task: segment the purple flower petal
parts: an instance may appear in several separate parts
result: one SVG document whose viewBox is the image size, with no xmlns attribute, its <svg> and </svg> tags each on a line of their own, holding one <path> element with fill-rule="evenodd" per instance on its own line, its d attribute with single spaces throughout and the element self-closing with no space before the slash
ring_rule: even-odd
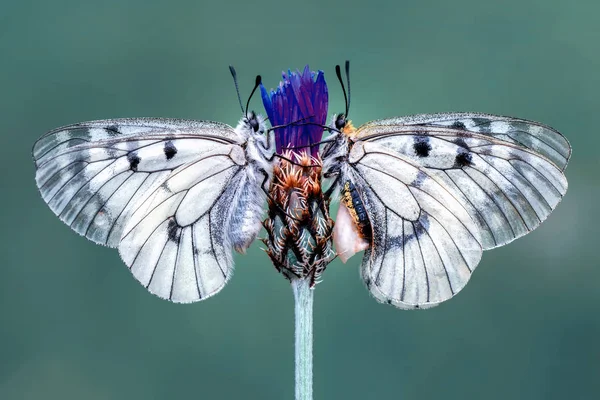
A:
<svg viewBox="0 0 600 400">
<path fill-rule="evenodd" d="M 261 95 L 264 106 L 272 126 L 285 126 L 274 130 L 277 153 L 281 154 L 289 147 L 308 146 L 322 140 L 323 129 L 320 125 L 324 125 L 326 121 L 328 102 L 328 93 L 323 71 L 318 71 L 315 78 L 315 73 L 311 72 L 308 65 L 301 71 L 282 73 L 282 80 L 276 90 L 268 92 L 261 83 Z M 318 154 L 318 146 L 312 146 L 309 153 L 316 158 Z M 308 121 L 319 125 L 307 125 Z M 309 147 L 297 151 L 308 151 Z"/>
</svg>

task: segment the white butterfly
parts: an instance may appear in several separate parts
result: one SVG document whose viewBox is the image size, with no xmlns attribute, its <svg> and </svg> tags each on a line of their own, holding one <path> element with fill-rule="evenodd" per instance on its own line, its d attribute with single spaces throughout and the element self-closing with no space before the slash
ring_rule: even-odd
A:
<svg viewBox="0 0 600 400">
<path fill-rule="evenodd" d="M 138 281 L 152 293 L 175 302 L 191 302 L 205 299 L 220 291 L 232 275 L 233 267 L 231 249 L 244 252 L 256 237 L 261 227 L 265 197 L 264 186 L 268 185 L 272 172 L 271 160 L 275 149 L 273 138 L 265 135 L 264 118 L 252 112 L 243 117 L 235 129 L 225 124 L 214 122 L 167 119 L 118 119 L 87 122 L 58 128 L 41 137 L 32 148 L 36 167 L 36 181 L 42 196 L 55 214 L 75 231 L 97 243 L 118 248 L 120 255 Z"/>
<path fill-rule="evenodd" d="M 362 263 L 361 274 L 367 286 L 376 299 L 404 309 L 431 307 L 452 297 L 464 287 L 481 258 L 482 251 L 504 245 L 536 228 L 558 204 L 567 190 L 567 182 L 563 172 L 572 153 L 568 141 L 554 129 L 538 123 L 521 119 L 477 113 L 448 113 L 444 114 L 419 115 L 372 121 L 356 129 L 346 122 L 344 114 L 334 118 L 332 129 L 337 130 L 323 152 L 325 175 L 333 180 L 331 191 L 338 190 L 342 198 L 334 232 L 334 244 L 343 261 L 359 250 L 366 250 Z"/>
</svg>

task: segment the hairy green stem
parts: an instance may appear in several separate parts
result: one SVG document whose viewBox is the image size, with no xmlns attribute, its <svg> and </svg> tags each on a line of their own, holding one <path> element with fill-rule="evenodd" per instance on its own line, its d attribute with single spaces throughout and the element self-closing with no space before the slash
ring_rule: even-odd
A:
<svg viewBox="0 0 600 400">
<path fill-rule="evenodd" d="M 292 279 L 291 285 L 294 293 L 295 305 L 295 400 L 312 400 L 312 391 L 313 379 L 312 372 L 313 356 L 312 352 L 313 336 L 313 290 L 310 286 L 310 279 Z"/>
</svg>

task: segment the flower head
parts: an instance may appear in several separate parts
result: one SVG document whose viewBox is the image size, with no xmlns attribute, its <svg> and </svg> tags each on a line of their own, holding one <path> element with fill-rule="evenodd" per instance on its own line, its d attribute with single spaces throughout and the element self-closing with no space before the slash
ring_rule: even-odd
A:
<svg viewBox="0 0 600 400">
<path fill-rule="evenodd" d="M 303 71 L 282 73 L 283 80 L 276 90 L 267 91 L 261 83 L 260 87 L 263 103 L 272 127 L 283 126 L 274 130 L 277 154 L 282 154 L 286 148 L 312 145 L 322 140 L 323 129 L 320 125 L 324 125 L 326 121 L 328 102 L 328 93 L 323 71 L 318 71 L 317 73 L 311 72 L 307 64 Z M 310 155 L 316 158 L 318 154 L 318 146 L 311 146 Z M 300 149 L 297 153 L 304 151 Z"/>
<path fill-rule="evenodd" d="M 328 203 L 323 196 L 321 183 L 322 165 L 318 152 L 326 118 L 328 102 L 328 94 L 323 72 L 319 71 L 315 74 L 306 66 L 302 73 L 283 73 L 283 80 L 275 91 L 269 92 L 261 85 L 263 103 L 274 130 L 277 154 L 281 157 L 273 164 L 273 176 L 270 184 L 268 202 L 269 209 L 268 216 L 264 223 L 268 236 L 263 240 L 267 246 L 266 250 L 274 265 L 288 280 L 306 279 L 312 287 L 319 281 L 321 275 L 333 257 L 332 242 L 333 222 L 329 216 Z"/>
</svg>

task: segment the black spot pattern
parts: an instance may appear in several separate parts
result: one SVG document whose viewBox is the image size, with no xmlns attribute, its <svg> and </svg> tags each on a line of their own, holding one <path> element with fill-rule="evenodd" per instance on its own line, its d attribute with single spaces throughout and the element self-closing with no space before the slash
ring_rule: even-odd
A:
<svg viewBox="0 0 600 400">
<path fill-rule="evenodd" d="M 486 118 L 473 118 L 473 121 L 475 125 L 474 128 L 475 128 L 477 132 L 490 133 L 491 133 L 491 120 Z"/>
<path fill-rule="evenodd" d="M 173 143 L 170 141 L 166 141 L 164 147 L 164 153 L 166 157 L 167 160 L 169 160 L 173 158 L 177 153 L 177 150 Z"/>
<path fill-rule="evenodd" d="M 455 121 L 450 127 L 454 129 L 466 130 L 466 126 L 463 122 L 459 121 Z"/>
<path fill-rule="evenodd" d="M 130 165 L 130 169 L 135 172 L 137 172 L 138 168 L 138 166 L 141 160 L 139 156 L 138 156 L 136 152 L 130 152 L 127 156 L 128 161 Z"/>
<path fill-rule="evenodd" d="M 119 129 L 120 128 L 116 125 L 111 125 L 109 126 L 108 126 L 104 129 L 111 135 L 118 135 L 120 134 Z"/>
<path fill-rule="evenodd" d="M 174 242 L 179 240 L 180 233 L 178 224 L 177 223 L 174 218 L 170 218 L 172 219 L 169 219 L 167 230 L 168 234 L 168 239 Z"/>
<path fill-rule="evenodd" d="M 415 152 L 415 154 L 419 157 L 427 157 L 432 149 L 430 144 L 429 143 L 429 138 L 427 137 L 421 136 L 417 136 L 414 140 L 413 148 Z"/>
<path fill-rule="evenodd" d="M 472 156 L 471 153 L 467 152 L 459 152 L 456 157 L 455 162 L 457 166 L 463 168 L 461 167 L 469 166 L 473 164 L 472 160 Z"/>
<path fill-rule="evenodd" d="M 456 138 L 454 141 L 455 144 L 462 147 L 466 149 L 468 149 L 468 146 L 463 138 Z"/>
</svg>

